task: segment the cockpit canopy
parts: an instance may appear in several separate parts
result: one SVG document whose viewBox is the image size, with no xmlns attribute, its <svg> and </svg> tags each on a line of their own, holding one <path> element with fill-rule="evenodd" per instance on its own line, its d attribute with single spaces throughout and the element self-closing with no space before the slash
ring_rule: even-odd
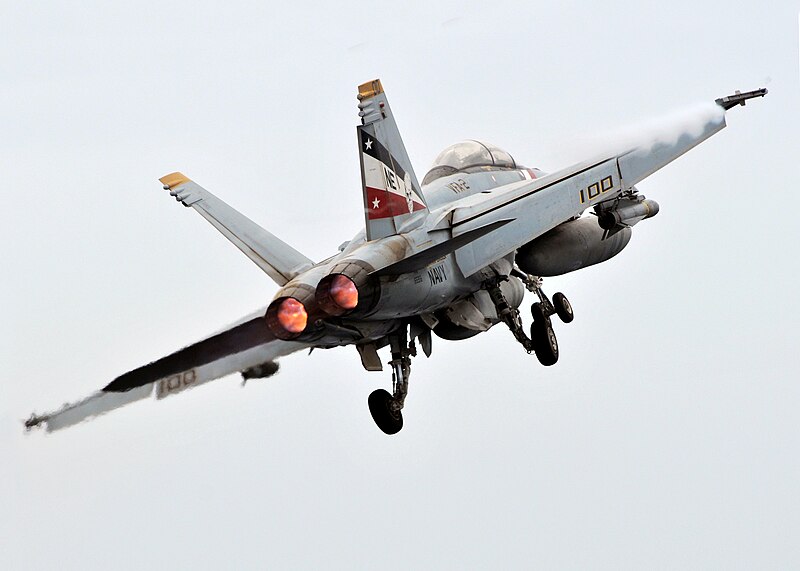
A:
<svg viewBox="0 0 800 571">
<path fill-rule="evenodd" d="M 478 167 L 483 167 L 489 170 L 515 169 L 517 166 L 512 156 L 505 151 L 491 144 L 472 140 L 467 140 L 450 146 L 445 149 L 437 156 L 432 167 L 423 179 L 423 184 L 427 184 L 439 178 Z"/>
</svg>

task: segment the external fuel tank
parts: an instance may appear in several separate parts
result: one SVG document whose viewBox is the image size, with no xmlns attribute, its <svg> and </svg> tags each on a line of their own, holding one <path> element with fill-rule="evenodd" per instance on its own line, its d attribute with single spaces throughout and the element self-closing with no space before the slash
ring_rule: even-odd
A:
<svg viewBox="0 0 800 571">
<path fill-rule="evenodd" d="M 542 277 L 556 276 L 603 262 L 617 255 L 630 241 L 632 233 L 631 228 L 624 228 L 603 240 L 604 231 L 598 224 L 597 217 L 590 216 L 565 222 L 527 244 L 518 250 L 515 263 L 526 273 Z"/>
</svg>

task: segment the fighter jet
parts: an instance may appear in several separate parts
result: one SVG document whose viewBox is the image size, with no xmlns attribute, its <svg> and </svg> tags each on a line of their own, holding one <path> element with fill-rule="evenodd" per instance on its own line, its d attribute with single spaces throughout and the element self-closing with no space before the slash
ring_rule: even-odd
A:
<svg viewBox="0 0 800 571">
<path fill-rule="evenodd" d="M 43 425 L 51 432 L 153 395 L 159 400 L 237 372 L 245 379 L 268 377 L 277 372 L 279 358 L 304 349 L 354 346 L 366 371 L 383 370 L 379 349 L 390 348 L 391 390 L 379 389 L 368 395 L 368 408 L 376 424 L 386 434 L 396 434 L 403 426 L 403 410 L 409 386 L 412 357 L 417 356 L 417 343 L 428 358 L 432 354 L 432 336 L 455 341 L 471 338 L 503 322 L 518 343 L 544 366 L 553 366 L 560 358 L 553 317 L 565 323 L 573 322 L 573 308 L 564 294 L 545 295 L 542 278 L 561 275 L 612 259 L 629 243 L 634 225 L 657 214 L 659 204 L 643 196 L 634 185 L 726 127 L 725 111 L 767 93 L 765 89 L 719 98 L 697 124 L 674 137 L 607 153 L 550 174 L 520 165 L 512 155 L 491 144 L 472 140 L 458 143 L 443 150 L 420 183 L 410 161 L 381 82 L 376 80 L 359 85 L 357 141 L 361 170 L 364 228 L 329 258 L 316 263 L 178 171 L 160 178 L 163 188 L 181 204 L 197 212 L 230 241 L 280 287 L 269 305 L 204 340 L 123 374 L 86 399 L 46 414 L 34 414 L 24 423 L 28 429 Z M 530 328 L 524 328 L 520 310 L 526 290 L 535 295 Z"/>
</svg>

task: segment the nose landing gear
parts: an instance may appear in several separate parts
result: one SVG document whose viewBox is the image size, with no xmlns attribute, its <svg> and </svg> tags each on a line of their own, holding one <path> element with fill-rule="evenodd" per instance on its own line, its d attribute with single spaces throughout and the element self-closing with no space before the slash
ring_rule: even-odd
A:
<svg viewBox="0 0 800 571">
<path fill-rule="evenodd" d="M 574 313 L 571 304 L 563 293 L 558 292 L 553 295 L 552 303 L 556 313 L 563 323 L 569 323 L 573 321 L 574 317 Z"/>
<path fill-rule="evenodd" d="M 515 271 L 514 275 L 521 277 L 528 290 L 536 294 L 540 301 L 533 304 L 531 308 L 533 323 L 530 328 L 530 338 L 525 334 L 518 310 L 510 307 L 504 297 L 498 285 L 498 281 L 488 282 L 485 286 L 496 308 L 498 315 L 507 325 L 511 330 L 515 337 L 529 353 L 534 352 L 542 365 L 549 366 L 554 365 L 558 360 L 559 352 L 557 339 L 552 325 L 551 316 L 556 314 L 565 323 L 570 323 L 574 318 L 574 313 L 570 303 L 564 294 L 559 292 L 554 294 L 552 302 L 541 289 L 542 279 Z"/>
<path fill-rule="evenodd" d="M 528 276 L 526 280 L 526 287 L 538 295 L 540 301 L 532 305 L 531 310 L 534 322 L 531 326 L 531 338 L 533 342 L 535 354 L 542 365 L 551 366 L 558 361 L 559 353 L 557 340 L 550 317 L 557 314 L 563 323 L 571 323 L 575 317 L 571 304 L 564 294 L 560 292 L 555 293 L 551 302 L 541 288 L 542 278 Z"/>
<path fill-rule="evenodd" d="M 541 319 L 534 319 L 530 329 L 535 354 L 540 363 L 545 366 L 549 366 L 553 365 L 557 362 L 559 355 L 558 342 L 553 328 L 549 318 Z"/>
</svg>

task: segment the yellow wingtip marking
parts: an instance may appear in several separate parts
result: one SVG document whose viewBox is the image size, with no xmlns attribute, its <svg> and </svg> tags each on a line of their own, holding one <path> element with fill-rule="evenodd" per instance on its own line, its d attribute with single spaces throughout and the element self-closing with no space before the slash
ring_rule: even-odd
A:
<svg viewBox="0 0 800 571">
<path fill-rule="evenodd" d="M 359 89 L 359 99 L 367 99 L 375 96 L 384 92 L 379 78 L 360 85 L 358 89 Z"/>
<path fill-rule="evenodd" d="M 174 172 L 161 177 L 159 180 L 163 185 L 171 189 L 180 184 L 191 181 L 190 179 L 183 174 L 179 172 Z"/>
</svg>

